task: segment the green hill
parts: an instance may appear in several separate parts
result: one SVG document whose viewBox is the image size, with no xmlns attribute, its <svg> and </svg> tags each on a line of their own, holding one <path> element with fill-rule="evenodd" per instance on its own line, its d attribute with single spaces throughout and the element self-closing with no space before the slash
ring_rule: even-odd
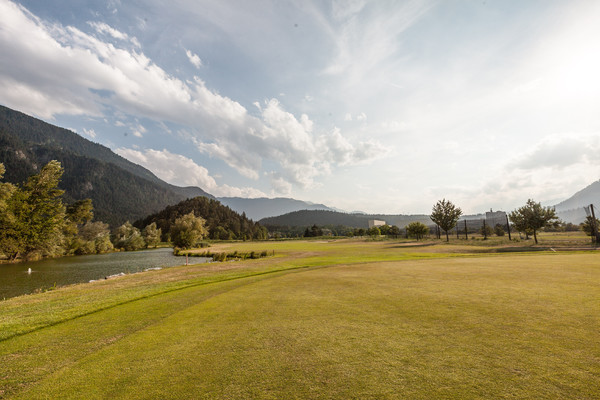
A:
<svg viewBox="0 0 600 400">
<path fill-rule="evenodd" d="M 247 240 L 254 239 L 264 239 L 268 236 L 265 228 L 254 222 L 243 214 L 239 214 L 228 207 L 223 205 L 218 200 L 200 196 L 194 198 L 185 200 L 175 205 L 169 206 L 157 213 L 148 216 L 135 222 L 134 225 L 140 229 L 154 222 L 162 231 L 165 236 L 170 230 L 171 226 L 177 218 L 192 212 L 196 215 L 205 219 L 210 239 L 232 240 L 231 239 Z"/>
</svg>

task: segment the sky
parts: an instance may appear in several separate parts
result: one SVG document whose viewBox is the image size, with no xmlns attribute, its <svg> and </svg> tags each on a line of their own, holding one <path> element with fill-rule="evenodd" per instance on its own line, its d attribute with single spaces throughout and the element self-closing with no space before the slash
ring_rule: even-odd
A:
<svg viewBox="0 0 600 400">
<path fill-rule="evenodd" d="M 600 2 L 593 0 L 444 0 L 374 1 L 278 0 L 107 0 L 0 0 L 0 103 L 82 135 L 151 170 L 162 179 L 179 186 L 198 186 L 218 197 L 290 197 L 351 211 L 392 214 L 428 214 L 437 200 L 449 199 L 466 213 L 515 209 L 531 198 L 545 205 L 556 204 L 600 178 Z"/>
</svg>

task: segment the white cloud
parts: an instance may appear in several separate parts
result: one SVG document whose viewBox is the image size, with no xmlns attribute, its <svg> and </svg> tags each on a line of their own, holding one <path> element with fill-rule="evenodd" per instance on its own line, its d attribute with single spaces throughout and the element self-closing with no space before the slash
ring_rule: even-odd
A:
<svg viewBox="0 0 600 400">
<path fill-rule="evenodd" d="M 272 189 L 272 196 L 289 196 L 292 191 L 292 185 L 276 173 L 272 171 L 269 175 L 270 177 L 270 181 Z"/>
<path fill-rule="evenodd" d="M 139 124 L 138 124 L 135 126 L 131 127 L 131 131 L 134 136 L 140 138 L 142 138 L 144 133 L 148 132 L 147 131 L 145 127 Z"/>
<path fill-rule="evenodd" d="M 335 20 L 342 20 L 342 21 L 355 16 L 364 8 L 366 4 L 366 0 L 353 0 L 345 1 L 335 0 L 331 2 L 332 14 Z"/>
<path fill-rule="evenodd" d="M 93 130 L 95 129 L 89 129 L 89 130 L 84 128 L 83 131 L 84 134 L 89 137 L 93 139 L 97 136 L 95 131 Z"/>
<path fill-rule="evenodd" d="M 389 120 L 381 122 L 381 128 L 385 131 L 395 132 L 402 131 L 409 129 L 410 127 L 406 122 L 393 120 Z"/>
<path fill-rule="evenodd" d="M 198 69 L 203 66 L 203 65 L 202 61 L 198 55 L 193 53 L 189 50 L 186 50 L 186 54 L 190 62 L 191 63 Z"/>
<path fill-rule="evenodd" d="M 160 178 L 172 184 L 180 186 L 195 186 L 199 187 L 213 195 L 221 197 L 263 197 L 266 195 L 261 191 L 252 187 L 239 188 L 226 185 L 218 185 L 214 178 L 210 175 L 207 169 L 197 164 L 192 160 L 184 156 L 172 153 L 165 149 L 161 151 L 150 149 L 143 151 L 124 148 L 115 149 L 116 153 L 133 162 L 141 165 L 150 170 Z"/>
<path fill-rule="evenodd" d="M 354 152 L 354 148 L 349 142 L 349 141 L 342 136 L 338 128 L 335 128 L 331 133 L 327 135 L 323 135 L 321 138 L 322 143 L 324 143 L 324 147 L 329 149 L 328 155 L 337 163 L 344 165 L 351 161 L 351 157 Z"/>
<path fill-rule="evenodd" d="M 564 135 L 553 135 L 542 140 L 530 150 L 522 151 L 506 162 L 482 183 L 453 187 L 449 185 L 432 188 L 432 195 L 451 197 L 463 208 L 472 212 L 480 212 L 488 208 L 511 210 L 523 205 L 528 198 L 538 201 L 564 200 L 591 183 L 597 180 L 600 175 L 600 134 L 566 134 Z"/>
<path fill-rule="evenodd" d="M 199 142 L 198 146 L 203 152 L 220 158 L 249 178 L 258 179 L 262 159 L 278 161 L 282 168 L 280 178 L 302 188 L 311 187 L 318 176 L 329 173 L 335 164 L 344 165 L 368 161 L 387 154 L 377 142 L 364 142 L 354 145 L 344 138 L 338 129 L 330 137 L 316 135 L 313 131 L 315 123 L 304 113 L 299 120 L 292 114 L 286 111 L 276 99 L 271 99 L 265 103 L 264 107 L 258 105 L 261 115 L 261 120 L 247 119 L 248 126 L 246 131 L 228 131 L 212 143 Z"/>
<path fill-rule="evenodd" d="M 9 2 L 1 2 L 0 7 L 0 22 L 4 28 L 0 31 L 0 45 L 3 50 L 3 56 L 0 60 L 0 81 L 10 92 L 6 97 L 10 105 L 23 104 L 23 111 L 46 117 L 56 114 L 87 115 L 99 116 L 102 103 L 106 102 L 124 112 L 159 120 L 164 119 L 187 125 L 218 125 L 228 121 L 234 123 L 244 116 L 246 110 L 240 105 L 207 89 L 200 79 L 189 82 L 184 82 L 168 74 L 143 54 L 125 49 L 108 42 L 104 42 L 73 27 L 46 24 L 22 7 Z M 110 94 L 108 100 L 93 93 L 99 90 Z"/>
<path fill-rule="evenodd" d="M 370 77 L 381 76 L 381 66 L 396 54 L 398 36 L 414 24 L 431 6 L 431 1 L 419 1 L 405 2 L 393 7 L 381 2 L 374 2 L 354 1 L 352 2 L 334 2 L 332 11 L 335 23 L 330 24 L 329 29 L 335 42 L 336 55 L 330 63 L 324 70 L 325 74 L 339 75 L 343 74 L 348 85 L 354 85 L 366 80 L 371 83 Z"/>
<path fill-rule="evenodd" d="M 137 47 L 142 47 L 136 37 L 130 37 L 126 34 L 115 29 L 105 23 L 99 22 L 87 22 L 92 27 L 99 33 L 108 35 L 113 38 L 124 41 L 129 41 Z"/>
<path fill-rule="evenodd" d="M 333 160 L 335 163 L 343 166 L 348 165 L 354 165 L 372 161 L 373 160 L 385 157 L 390 153 L 390 149 L 383 146 L 379 143 L 374 141 L 364 141 L 354 145 L 350 143 L 347 139 L 342 136 L 338 128 L 335 128 L 328 134 L 321 136 L 319 142 L 326 151 L 324 158 Z"/>
<path fill-rule="evenodd" d="M 569 134 L 567 135 L 552 135 L 544 139 L 535 146 L 533 150 L 521 155 L 516 159 L 514 164 L 517 168 L 525 170 L 534 170 L 548 167 L 561 169 L 582 163 L 597 164 L 600 160 L 600 134 L 592 135 L 585 135 Z"/>
<path fill-rule="evenodd" d="M 44 118 L 52 118 L 57 114 L 99 116 L 109 107 L 119 110 L 121 117 L 145 118 L 160 122 L 168 121 L 189 128 L 189 137 L 200 151 L 222 160 L 247 178 L 258 179 L 264 162 L 281 168 L 279 177 L 271 181 L 278 189 L 288 191 L 287 184 L 305 188 L 313 187 L 317 178 L 330 173 L 336 166 L 367 162 L 384 154 L 383 147 L 374 141 L 353 143 L 337 131 L 330 140 L 323 140 L 323 131 L 317 129 L 307 114 L 302 114 L 297 118 L 275 99 L 267 101 L 259 110 L 259 116 L 250 115 L 241 104 L 208 88 L 201 78 L 182 80 L 170 75 L 137 48 L 121 47 L 135 39 L 103 23 L 88 23 L 100 37 L 84 32 L 74 27 L 48 23 L 31 14 L 24 7 L 8 1 L 0 1 L 0 47 L 4 51 L 0 61 L 0 88 L 5 104 Z M 137 137 L 143 137 L 146 131 L 144 126 L 128 124 L 131 133 Z M 194 53 L 186 50 L 191 62 L 195 62 Z M 358 119 L 367 117 L 363 112 Z"/>
</svg>

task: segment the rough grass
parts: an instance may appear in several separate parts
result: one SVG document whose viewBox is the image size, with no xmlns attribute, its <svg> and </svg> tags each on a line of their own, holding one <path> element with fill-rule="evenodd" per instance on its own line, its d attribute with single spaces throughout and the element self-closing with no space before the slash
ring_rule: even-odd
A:
<svg viewBox="0 0 600 400">
<path fill-rule="evenodd" d="M 600 397 L 600 259 L 597 253 L 568 253 L 459 256 L 460 245 L 408 247 L 405 243 L 344 241 L 329 243 L 307 242 L 273 242 L 276 258 L 177 268 L 132 275 L 110 281 L 72 286 L 47 293 L 0 301 L 3 339 L 0 343 L 0 398 L 116 398 L 295 399 L 470 398 L 591 399 Z M 261 251 L 266 243 L 222 245 L 240 250 Z M 451 258 L 442 249 L 453 250 Z M 5 326 L 13 332 L 4 336 Z"/>
</svg>

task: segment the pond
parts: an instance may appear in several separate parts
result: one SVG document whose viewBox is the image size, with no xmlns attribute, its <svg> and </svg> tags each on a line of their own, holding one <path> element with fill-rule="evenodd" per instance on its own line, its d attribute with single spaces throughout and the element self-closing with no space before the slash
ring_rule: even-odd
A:
<svg viewBox="0 0 600 400">
<path fill-rule="evenodd" d="M 29 294 L 39 289 L 48 289 L 54 285 L 59 286 L 96 280 L 120 274 L 140 272 L 145 270 L 176 266 L 185 264 L 185 257 L 174 257 L 172 248 L 161 248 L 159 249 L 130 252 L 121 252 L 96 255 L 77 256 L 11 264 L 0 264 L 0 300 L 25 294 Z M 205 258 L 194 258 L 192 263 L 201 263 L 210 260 Z"/>
</svg>

